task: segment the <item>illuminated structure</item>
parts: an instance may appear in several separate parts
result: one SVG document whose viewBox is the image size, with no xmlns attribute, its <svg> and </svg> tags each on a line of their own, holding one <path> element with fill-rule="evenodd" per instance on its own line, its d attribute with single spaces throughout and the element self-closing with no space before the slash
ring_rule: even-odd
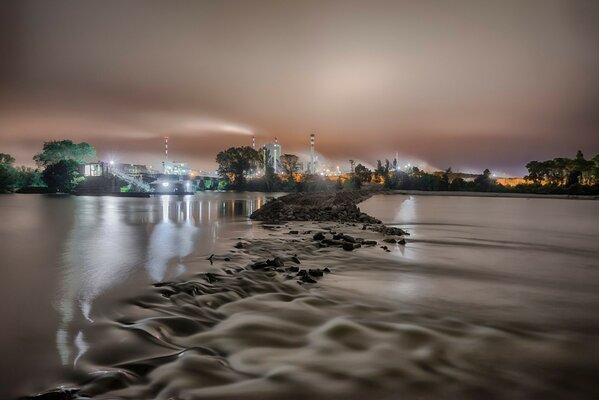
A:
<svg viewBox="0 0 599 400">
<path fill-rule="evenodd" d="M 276 173 L 280 172 L 281 167 L 280 166 L 281 146 L 278 142 L 278 140 L 275 136 L 275 143 L 267 144 L 263 145 L 263 149 L 266 161 L 265 166 L 266 169 L 266 165 L 271 165 Z"/>
<path fill-rule="evenodd" d="M 191 172 L 191 168 L 187 167 L 186 163 L 173 161 L 165 161 L 163 164 L 163 173 L 166 175 L 189 175 Z"/>
<path fill-rule="evenodd" d="M 255 151 L 256 145 L 256 141 L 255 136 L 252 136 L 252 147 Z"/>
<path fill-rule="evenodd" d="M 308 173 L 313 174 L 317 173 L 316 172 L 315 163 L 315 135 L 312 133 L 310 136 L 310 160 L 308 166 Z"/>
<path fill-rule="evenodd" d="M 166 169 L 166 168 L 168 161 L 168 136 L 166 136 L 164 137 L 165 141 L 165 160 L 163 163 L 163 173 L 167 174 Z"/>
</svg>

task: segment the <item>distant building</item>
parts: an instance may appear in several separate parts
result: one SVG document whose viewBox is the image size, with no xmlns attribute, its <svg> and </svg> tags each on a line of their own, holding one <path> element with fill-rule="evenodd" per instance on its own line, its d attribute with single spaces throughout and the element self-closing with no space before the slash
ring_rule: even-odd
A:
<svg viewBox="0 0 599 400">
<path fill-rule="evenodd" d="M 191 168 L 187 167 L 186 163 L 174 161 L 163 161 L 163 168 L 164 174 L 169 175 L 189 175 L 191 172 Z"/>
<path fill-rule="evenodd" d="M 266 162 L 273 167 L 275 174 L 281 171 L 280 161 L 280 157 L 282 153 L 282 149 L 281 146 L 275 138 L 275 143 L 267 144 L 263 145 L 263 150 L 267 157 Z"/>
<path fill-rule="evenodd" d="M 119 163 L 114 165 L 114 168 L 118 169 L 130 175 L 136 175 L 149 174 L 152 172 L 150 168 L 149 167 L 145 165 L 133 164 Z"/>
</svg>

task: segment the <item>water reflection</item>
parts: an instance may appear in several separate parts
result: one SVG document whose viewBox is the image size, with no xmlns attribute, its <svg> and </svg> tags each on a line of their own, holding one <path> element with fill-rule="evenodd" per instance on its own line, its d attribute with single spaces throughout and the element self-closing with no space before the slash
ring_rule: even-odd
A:
<svg viewBox="0 0 599 400">
<path fill-rule="evenodd" d="M 94 308 L 100 295 L 114 288 L 123 287 L 142 280 L 156 282 L 175 277 L 186 271 L 185 259 L 200 248 L 204 251 L 212 251 L 220 236 L 224 221 L 244 221 L 249 214 L 261 206 L 265 199 L 262 194 L 244 194 L 223 193 L 211 195 L 201 194 L 193 196 L 163 196 L 143 199 L 104 197 L 78 197 L 75 202 L 73 227 L 65 241 L 62 262 L 59 294 L 55 305 L 60 317 L 56 338 L 56 343 L 63 366 L 76 361 L 88 348 L 85 337 L 79 327 L 94 322 Z M 73 360 L 73 348 L 77 351 Z"/>
<path fill-rule="evenodd" d="M 162 196 L 161 202 L 162 208 L 162 220 L 154 228 L 151 235 L 149 243 L 146 267 L 148 274 L 153 281 L 160 281 L 164 279 L 169 261 L 176 258 L 178 262 L 176 273 L 178 275 L 186 271 L 182 258 L 192 253 L 197 234 L 199 230 L 195 225 L 195 220 L 193 214 L 193 196 L 189 196 L 182 200 L 177 200 L 171 208 L 171 201 L 170 196 Z"/>
</svg>

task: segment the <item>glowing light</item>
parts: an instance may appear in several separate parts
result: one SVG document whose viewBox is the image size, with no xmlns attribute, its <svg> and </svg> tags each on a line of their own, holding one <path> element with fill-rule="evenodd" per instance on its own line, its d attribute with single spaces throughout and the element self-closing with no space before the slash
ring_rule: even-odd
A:
<svg viewBox="0 0 599 400">
<path fill-rule="evenodd" d="M 169 186 L 169 182 L 163 182 L 162 185 L 164 187 L 168 187 Z"/>
<path fill-rule="evenodd" d="M 114 160 L 111 160 L 110 163 L 110 165 L 114 165 Z"/>
</svg>

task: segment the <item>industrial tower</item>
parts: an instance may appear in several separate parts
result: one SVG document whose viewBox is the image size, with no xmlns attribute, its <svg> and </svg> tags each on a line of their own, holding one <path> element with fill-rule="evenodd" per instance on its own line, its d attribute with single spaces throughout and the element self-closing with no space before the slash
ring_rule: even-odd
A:
<svg viewBox="0 0 599 400">
<path fill-rule="evenodd" d="M 315 135 L 313 132 L 310 136 L 310 159 L 308 171 L 311 175 L 316 173 L 315 166 Z"/>
</svg>

